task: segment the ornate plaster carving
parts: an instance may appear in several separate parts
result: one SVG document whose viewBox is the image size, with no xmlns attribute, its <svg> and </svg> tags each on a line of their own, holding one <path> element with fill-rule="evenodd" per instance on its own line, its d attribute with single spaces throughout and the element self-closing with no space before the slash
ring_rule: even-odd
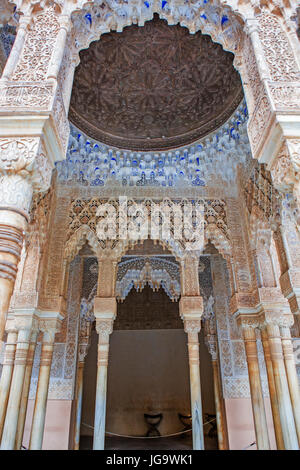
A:
<svg viewBox="0 0 300 470">
<path fill-rule="evenodd" d="M 81 62 L 75 72 L 70 111 L 70 120 L 91 137 L 116 147 L 140 151 L 165 149 L 178 147 L 194 141 L 221 126 L 231 115 L 242 100 L 242 89 L 239 75 L 233 68 L 231 55 L 223 51 L 221 46 L 213 43 L 210 38 L 201 34 L 190 35 L 187 30 L 179 26 L 171 26 L 156 16 L 142 27 L 133 25 L 127 28 L 120 34 L 116 32 L 103 35 L 100 41 L 93 43 L 88 50 L 81 52 Z"/>
<path fill-rule="evenodd" d="M 185 186 L 205 187 L 211 179 L 219 178 L 228 184 L 233 183 L 236 178 L 236 168 L 239 163 L 246 168 L 251 157 L 251 153 L 247 133 L 247 110 L 244 102 L 242 103 L 232 117 L 219 129 L 209 136 L 187 147 L 167 152 L 130 152 L 109 147 L 97 141 L 90 138 L 72 126 L 66 160 L 56 164 L 60 183 L 95 187 L 107 185 L 134 186 L 151 186 L 156 187 Z"/>
<path fill-rule="evenodd" d="M 153 291 L 157 291 L 161 286 L 172 301 L 177 301 L 180 296 L 180 273 L 178 264 L 167 260 L 162 257 L 135 257 L 127 260 L 125 259 L 118 264 L 118 269 L 116 285 L 116 298 L 123 301 L 134 286 L 137 291 L 143 290 L 147 283 L 151 287 Z"/>
<path fill-rule="evenodd" d="M 122 240 L 119 236 L 119 225 L 123 216 L 122 209 L 118 212 L 120 202 L 114 199 L 104 200 L 96 198 L 90 200 L 76 199 L 72 201 L 69 214 L 70 220 L 69 228 L 66 237 L 66 243 L 65 256 L 69 258 L 73 256 L 83 245 L 87 239 L 99 257 L 112 257 L 112 250 L 115 259 L 119 259 L 129 246 L 135 244 L 139 241 L 128 238 Z M 223 252 L 230 252 L 230 237 L 227 226 L 226 215 L 226 205 L 224 201 L 218 200 L 210 200 L 203 199 L 195 201 L 181 200 L 175 203 L 183 204 L 188 201 L 193 205 L 199 205 L 204 207 L 204 237 L 206 244 L 210 238 Z M 108 203 L 115 208 L 117 217 L 117 227 L 115 239 L 111 239 L 103 240 L 96 236 L 97 232 L 97 225 L 99 218 L 97 211 L 100 205 Z M 176 238 L 171 227 L 170 237 L 166 240 L 159 230 L 157 236 L 161 243 L 171 250 L 178 259 L 182 259 L 187 255 L 185 248 L 187 241 L 184 236 L 180 239 Z M 143 200 L 128 200 L 128 205 L 126 205 L 126 210 L 136 203 L 142 203 L 148 220 L 155 224 L 155 219 L 150 217 L 154 200 L 145 199 Z M 147 234 L 145 234 L 145 239 L 153 237 L 149 222 Z M 163 200 L 172 210 L 173 201 L 167 198 Z M 201 253 L 195 250 L 195 257 Z M 160 218 L 156 223 L 161 224 Z"/>
<path fill-rule="evenodd" d="M 79 4 L 84 10 L 73 14 L 74 32 L 75 43 L 78 50 L 87 48 L 91 42 L 97 40 L 104 33 L 114 30 L 120 32 L 125 27 L 132 24 L 144 25 L 145 21 L 151 20 L 154 13 L 158 13 L 161 18 L 167 20 L 170 25 L 179 23 L 188 28 L 191 34 L 201 30 L 203 34 L 209 34 L 213 41 L 221 43 L 224 49 L 234 52 L 239 49 L 242 36 L 242 20 L 234 11 L 229 1 L 222 2 L 218 0 L 213 0 L 209 2 L 201 0 L 197 2 L 188 2 L 181 4 L 173 0 L 165 2 L 158 2 L 154 0 L 140 1 L 107 0 L 104 4 L 98 0 L 88 2 L 83 1 Z"/>
<path fill-rule="evenodd" d="M 293 52 L 289 44 L 288 38 L 282 27 L 280 20 L 277 16 L 264 12 L 258 16 L 259 26 L 259 35 L 262 45 L 265 59 L 268 65 L 272 81 L 286 81 L 290 82 L 299 79 L 299 70 L 296 63 Z"/>
</svg>

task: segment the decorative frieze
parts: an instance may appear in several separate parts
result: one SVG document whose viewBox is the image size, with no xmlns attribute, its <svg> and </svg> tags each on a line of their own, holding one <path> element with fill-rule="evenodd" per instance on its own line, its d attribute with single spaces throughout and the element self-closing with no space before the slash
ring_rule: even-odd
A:
<svg viewBox="0 0 300 470">
<path fill-rule="evenodd" d="M 71 125 L 71 132 L 66 161 L 56 163 L 60 182 L 64 184 L 74 184 L 95 187 L 111 184 L 123 187 L 147 187 L 151 186 L 158 187 L 188 186 L 201 187 L 207 186 L 210 179 L 218 177 L 226 183 L 233 182 L 236 177 L 236 165 L 240 163 L 247 168 L 247 162 L 250 158 L 250 149 L 246 126 L 248 115 L 244 101 L 229 120 L 217 131 L 187 147 L 163 152 L 135 152 L 112 148 L 89 137 Z"/>
</svg>

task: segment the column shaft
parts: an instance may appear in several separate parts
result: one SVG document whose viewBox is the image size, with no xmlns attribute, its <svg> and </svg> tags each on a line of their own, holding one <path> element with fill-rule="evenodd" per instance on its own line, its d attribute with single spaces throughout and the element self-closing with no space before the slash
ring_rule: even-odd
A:
<svg viewBox="0 0 300 470">
<path fill-rule="evenodd" d="M 259 367 L 257 350 L 255 329 L 252 327 L 243 327 L 243 333 L 248 369 L 253 414 L 257 446 L 258 450 L 269 450 L 270 448 L 267 423 L 262 390 Z"/>
<path fill-rule="evenodd" d="M 281 425 L 284 443 L 286 450 L 298 450 L 299 447 L 290 397 L 283 356 L 279 327 L 275 324 L 267 323 L 267 329 L 270 351 L 272 361 L 276 391 L 278 403 Z"/>
<path fill-rule="evenodd" d="M 57 78 L 62 61 L 65 49 L 65 45 L 68 31 L 69 27 L 69 23 L 68 18 L 63 20 L 56 40 L 56 46 L 52 55 L 51 63 L 49 66 L 48 70 L 47 79 L 52 78 L 56 79 Z"/>
<path fill-rule="evenodd" d="M 25 222 L 25 218 L 18 214 L 11 211 L 4 210 L 0 210 L 0 340 L 2 340 L 4 335 L 8 309 L 17 273 L 17 268 L 21 253 L 23 241 L 23 229 Z"/>
<path fill-rule="evenodd" d="M 77 374 L 76 387 L 76 412 L 75 425 L 74 446 L 74 450 L 79 450 L 80 438 L 81 417 L 82 409 L 83 382 L 84 362 L 79 361 L 78 364 Z"/>
<path fill-rule="evenodd" d="M 7 407 L 6 417 L 3 432 L 1 444 L 1 450 L 13 450 L 15 446 L 15 442 L 18 420 L 20 406 L 25 372 L 26 363 L 30 337 L 30 329 L 19 330 L 15 357 L 14 368 L 10 391 L 9 399 Z"/>
<path fill-rule="evenodd" d="M 270 354 L 270 350 L 268 340 L 267 332 L 263 329 L 261 332 L 261 336 L 264 353 L 264 357 L 266 366 L 270 399 L 273 421 L 275 435 L 277 448 L 279 450 L 284 450 L 284 443 L 282 431 L 281 426 L 279 409 L 274 378 L 273 366 Z"/>
<path fill-rule="evenodd" d="M 104 450 L 105 438 L 106 405 L 107 376 L 109 346 L 108 342 L 104 344 L 100 342 L 100 337 L 99 335 L 98 354 L 98 366 L 97 373 L 96 396 L 95 418 L 94 425 L 94 435 L 93 450 Z"/>
<path fill-rule="evenodd" d="M 15 41 L 12 49 L 7 60 L 2 76 L 2 80 L 9 80 L 11 77 L 18 61 L 26 38 L 26 30 L 30 21 L 30 15 L 25 15 L 20 17 L 19 24 Z"/>
<path fill-rule="evenodd" d="M 298 438 L 298 442 L 300 443 L 300 394 L 299 385 L 295 362 L 292 343 L 291 339 L 290 328 L 286 327 L 281 327 L 280 329 L 282 340 L 282 346 L 285 366 L 287 378 L 290 394 L 294 417 L 297 434 Z"/>
<path fill-rule="evenodd" d="M 219 450 L 228 450 L 229 448 L 227 428 L 227 424 L 225 406 L 222 391 L 221 377 L 220 372 L 218 357 L 216 360 L 212 360 L 213 373 L 215 402 L 218 437 L 218 444 Z"/>
<path fill-rule="evenodd" d="M 16 349 L 17 331 L 13 330 L 8 332 L 3 365 L 0 383 L 0 440 L 1 438 L 4 424 L 6 413 L 9 396 L 10 389 L 14 366 L 15 353 Z"/>
<path fill-rule="evenodd" d="M 46 411 L 51 366 L 54 344 L 54 336 L 48 335 L 48 333 L 44 332 L 41 354 L 39 374 L 34 408 L 31 431 L 29 447 L 30 450 L 39 450 L 42 448 Z"/>
<path fill-rule="evenodd" d="M 198 338 L 198 332 L 188 332 L 188 345 L 189 359 L 190 381 L 191 407 L 192 421 L 193 443 L 193 450 L 204 450 L 203 418 L 202 411 L 201 386 L 200 375 L 199 347 Z"/>
<path fill-rule="evenodd" d="M 32 335 L 28 351 L 27 360 L 25 371 L 23 387 L 18 422 L 16 437 L 15 449 L 20 450 L 22 445 L 24 430 L 25 423 L 27 410 L 31 379 L 32 370 L 36 344 L 37 334 L 36 330 Z"/>
</svg>

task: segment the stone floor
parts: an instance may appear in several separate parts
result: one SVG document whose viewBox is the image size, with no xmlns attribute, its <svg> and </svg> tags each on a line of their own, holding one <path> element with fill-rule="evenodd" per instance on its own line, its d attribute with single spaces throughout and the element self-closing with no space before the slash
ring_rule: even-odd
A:
<svg viewBox="0 0 300 470">
<path fill-rule="evenodd" d="M 142 438 L 136 439 L 132 438 L 114 437 L 106 437 L 105 446 L 105 450 L 192 450 L 192 438 L 190 434 L 183 436 L 154 439 Z M 81 436 L 80 443 L 80 450 L 87 450 L 92 449 L 92 436 Z M 217 443 L 215 439 L 211 439 L 205 436 L 205 450 L 217 450 Z"/>
</svg>

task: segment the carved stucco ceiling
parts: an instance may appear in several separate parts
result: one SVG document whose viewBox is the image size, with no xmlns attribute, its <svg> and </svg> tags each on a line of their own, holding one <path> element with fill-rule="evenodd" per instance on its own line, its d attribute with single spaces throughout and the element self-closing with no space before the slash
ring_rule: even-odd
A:
<svg viewBox="0 0 300 470">
<path fill-rule="evenodd" d="M 104 34 L 99 41 L 95 41 L 87 50 L 81 51 L 81 61 L 75 73 L 69 118 L 79 128 L 95 139 L 118 148 L 144 151 L 149 150 L 160 150 L 182 146 L 195 141 L 222 125 L 234 111 L 243 97 L 241 82 L 239 75 L 233 66 L 233 54 L 224 51 L 221 45 L 213 43 L 209 36 L 203 35 L 199 32 L 194 35 L 189 34 L 188 30 L 178 25 L 170 26 L 156 15 L 142 27 L 134 25 L 125 28 L 122 33 L 115 32 Z"/>
</svg>

